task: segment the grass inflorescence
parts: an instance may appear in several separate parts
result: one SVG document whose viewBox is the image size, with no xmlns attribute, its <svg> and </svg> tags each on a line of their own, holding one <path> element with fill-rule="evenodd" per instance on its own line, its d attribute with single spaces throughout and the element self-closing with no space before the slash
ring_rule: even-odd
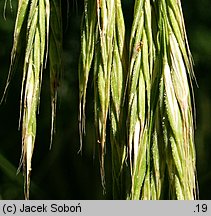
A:
<svg viewBox="0 0 211 216">
<path fill-rule="evenodd" d="M 56 108 L 57 89 L 61 70 L 62 38 L 61 13 L 61 5 L 60 0 L 48 1 L 50 0 L 35 0 L 25 1 L 19 0 L 16 20 L 14 32 L 13 46 L 11 54 L 11 64 L 4 95 L 5 94 L 11 79 L 11 74 L 17 69 L 17 65 L 21 68 L 23 73 L 20 106 L 20 125 L 22 132 L 22 154 L 18 171 L 19 171 L 23 165 L 23 170 L 25 182 L 25 198 L 29 199 L 31 164 L 35 141 L 37 124 L 36 126 L 37 117 L 36 116 L 39 108 L 41 87 L 42 83 L 42 77 L 43 71 L 46 67 L 48 54 L 50 57 L 50 76 L 51 90 L 52 112 L 52 132 L 54 129 L 54 123 Z"/>
<path fill-rule="evenodd" d="M 94 72 L 94 104 L 96 135 L 96 142 L 99 146 L 99 154 L 103 187 L 106 188 L 104 165 L 104 161 L 106 150 L 106 145 L 111 145 L 111 155 L 112 161 L 111 165 L 113 198 L 124 199 L 197 199 L 196 180 L 196 160 L 194 144 L 194 130 L 192 106 L 194 102 L 192 94 L 192 78 L 194 78 L 192 58 L 188 44 L 180 1 L 176 0 L 163 1 L 136 0 L 134 4 L 134 13 L 129 44 L 125 39 L 124 19 L 120 0 L 111 1 L 107 0 L 85 1 L 82 31 L 82 49 L 79 66 L 80 98 L 80 131 L 82 143 L 82 135 L 85 130 L 85 112 L 86 90 L 90 71 Z M 90 68 L 93 62 L 94 69 Z M 111 134 L 106 135 L 109 129 Z"/>
<path fill-rule="evenodd" d="M 112 190 L 114 199 L 197 199 L 196 159 L 194 141 L 194 115 L 192 109 L 194 105 L 194 99 L 192 89 L 192 80 L 194 76 L 192 59 L 187 39 L 180 0 L 134 0 L 134 8 L 133 21 L 130 33 L 130 38 L 127 42 L 124 20 L 124 15 L 122 11 L 121 0 L 84 0 L 84 10 L 81 27 L 81 51 L 79 63 L 79 117 L 80 151 L 82 151 L 82 143 L 85 132 L 85 123 L 87 88 L 89 79 L 93 76 L 94 116 L 94 122 L 96 130 L 96 143 L 98 147 L 101 179 L 104 193 L 107 189 L 106 181 L 105 162 L 106 150 L 109 144 L 111 163 L 110 171 L 112 176 Z M 17 65 L 21 66 L 23 75 L 20 105 L 20 124 L 22 131 L 22 153 L 19 170 L 22 166 L 25 180 L 25 198 L 29 199 L 31 164 L 36 135 L 36 117 L 39 108 L 43 69 L 49 68 L 50 91 L 51 97 L 51 145 L 55 128 L 56 108 L 58 91 L 62 70 L 62 29 L 61 0 L 33 0 L 27 1 L 19 0 L 15 26 L 13 46 L 11 54 L 11 63 L 5 93 L 10 82 L 12 72 L 16 69 Z M 47 67 L 47 60 L 49 56 L 49 67 Z"/>
</svg>

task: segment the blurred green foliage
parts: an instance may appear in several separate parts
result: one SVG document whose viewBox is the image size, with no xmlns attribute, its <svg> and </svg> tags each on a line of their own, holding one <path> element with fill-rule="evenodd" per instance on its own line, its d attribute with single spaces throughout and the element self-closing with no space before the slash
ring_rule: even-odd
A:
<svg viewBox="0 0 211 216">
<path fill-rule="evenodd" d="M 32 178 L 31 199 L 111 199 L 110 190 L 103 196 L 100 178 L 98 158 L 96 154 L 94 137 L 93 112 L 92 104 L 87 103 L 87 124 L 82 155 L 78 154 L 79 146 L 78 121 L 78 73 L 77 71 L 80 48 L 80 28 L 83 0 L 62 1 L 63 6 L 64 40 L 64 71 L 62 79 L 62 83 L 59 92 L 58 109 L 56 127 L 56 134 L 54 139 L 53 148 L 49 152 L 50 138 L 50 108 L 49 79 L 48 66 L 44 74 L 40 108 L 39 108 L 37 137 L 32 164 L 33 171 Z M 195 64 L 195 71 L 199 89 L 194 82 L 194 86 L 196 105 L 196 131 L 195 135 L 197 154 L 197 168 L 199 185 L 200 199 L 211 199 L 211 168 L 210 164 L 211 158 L 211 90 L 211 73 L 209 73 L 211 66 L 211 30 L 210 26 L 211 14 L 211 5 L 209 0 L 201 0 L 200 2 L 194 0 L 190 1 L 182 1 L 188 37 Z M 13 77 L 6 100 L 0 107 L 0 199 L 23 199 L 23 180 L 21 172 L 16 176 L 16 171 L 18 166 L 21 153 L 21 133 L 18 129 L 19 117 L 19 108 L 20 92 L 22 73 L 21 68 L 18 68 Z M 8 3 L 5 13 L 6 21 L 4 18 L 4 0 L 0 0 L 0 96 L 2 96 L 9 68 L 15 18 L 17 1 L 12 0 L 12 11 Z M 132 21 L 132 0 L 122 0 L 126 24 L 126 28 L 129 29 Z M 89 82 L 88 101 L 92 101 L 92 89 L 93 83 Z M 110 160 L 107 154 L 106 159 L 107 164 Z M 110 180 L 108 176 L 107 185 Z M 109 174 L 109 169 L 105 171 Z"/>
</svg>

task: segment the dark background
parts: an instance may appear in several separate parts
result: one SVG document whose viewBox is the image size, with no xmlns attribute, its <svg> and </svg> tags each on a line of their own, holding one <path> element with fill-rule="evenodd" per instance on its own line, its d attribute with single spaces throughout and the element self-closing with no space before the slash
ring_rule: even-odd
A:
<svg viewBox="0 0 211 216">
<path fill-rule="evenodd" d="M 109 190 L 106 196 L 103 196 L 100 178 L 98 158 L 94 153 L 93 147 L 95 143 L 93 134 L 94 134 L 92 98 L 92 90 L 88 91 L 89 102 L 87 106 L 87 121 L 86 134 L 82 154 L 78 154 L 79 146 L 78 123 L 78 76 L 77 71 L 80 48 L 80 24 L 83 5 L 83 1 L 69 0 L 68 6 L 66 1 L 62 1 L 63 7 L 64 39 L 64 71 L 62 79 L 62 83 L 59 92 L 56 132 L 52 150 L 49 152 L 50 138 L 50 113 L 49 86 L 48 81 L 49 77 L 48 70 L 44 71 L 43 84 L 41 95 L 41 101 L 37 123 L 37 135 L 32 164 L 32 178 L 31 199 L 109 199 L 112 197 Z M 197 111 L 197 126 L 195 135 L 197 154 L 197 165 L 200 199 L 211 199 L 211 113 L 211 30 L 210 26 L 211 14 L 211 5 L 210 0 L 190 1 L 182 1 L 183 9 L 189 42 L 193 56 L 195 64 L 194 68 L 199 88 L 194 85 Z M 19 115 L 19 108 L 21 77 L 22 72 L 19 68 L 14 75 L 8 93 L 6 102 L 0 106 L 0 199 L 23 199 L 23 177 L 21 173 L 16 176 L 16 171 L 18 166 L 21 153 L 21 133 L 18 129 Z M 4 11 L 4 0 L 0 0 L 0 94 L 2 96 L 10 63 L 10 53 L 12 48 L 14 23 L 16 14 L 17 2 L 12 0 L 13 10 L 11 11 L 8 3 L 6 10 L 6 21 L 3 17 Z M 123 6 L 126 23 L 126 27 L 129 27 L 132 20 L 133 1 L 127 0 L 123 0 Z"/>
</svg>

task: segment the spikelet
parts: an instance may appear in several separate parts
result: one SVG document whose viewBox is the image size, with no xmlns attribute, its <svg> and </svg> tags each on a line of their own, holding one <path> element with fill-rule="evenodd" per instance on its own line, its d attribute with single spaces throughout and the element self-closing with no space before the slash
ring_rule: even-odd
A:
<svg viewBox="0 0 211 216">
<path fill-rule="evenodd" d="M 79 62 L 79 73 L 78 71 L 79 77 L 79 122 L 80 144 L 80 151 L 82 151 L 82 142 L 83 136 L 85 133 L 85 113 L 86 97 L 87 85 L 91 68 L 92 63 L 94 56 L 94 51 L 96 40 L 95 42 L 95 37 L 97 25 L 97 15 L 96 13 L 97 9 L 96 4 L 97 6 L 96 0 L 85 0 L 84 3 L 84 11 L 82 19 L 81 34 L 81 52 Z"/>
<path fill-rule="evenodd" d="M 124 126 L 126 117 L 125 112 L 126 110 L 124 106 L 124 91 L 126 76 L 126 65 L 125 42 L 125 28 L 122 10 L 121 4 L 121 0 L 115 0 L 115 23 L 113 45 L 113 58 L 111 76 L 111 82 L 110 111 L 110 139 L 112 162 L 112 174 L 113 186 L 112 190 L 114 199 L 120 199 L 125 196 L 125 189 L 124 187 L 125 183 L 124 172 L 128 169 L 125 165 L 126 155 L 126 131 Z"/>
<path fill-rule="evenodd" d="M 127 120 L 128 140 L 128 152 L 130 164 L 131 176 L 131 190 L 128 195 L 128 199 L 162 199 L 167 190 L 170 199 L 196 199 L 195 153 L 193 137 L 193 130 L 192 99 L 189 84 L 194 77 L 192 65 L 192 59 L 188 45 L 185 30 L 180 1 L 168 0 L 170 1 L 142 1 L 136 0 L 134 7 L 134 18 L 132 27 L 129 51 L 130 61 L 128 81 L 128 116 Z M 169 188 L 164 185 L 164 180 L 166 172 L 168 174 Z"/>
<path fill-rule="evenodd" d="M 165 119 L 163 127 L 165 128 L 167 138 L 165 140 L 167 148 L 166 155 L 166 160 L 168 173 L 170 197 L 172 199 L 189 199 L 191 200 L 196 199 L 197 195 L 196 190 L 196 184 L 195 151 L 193 143 L 193 130 L 194 132 L 192 111 L 191 92 L 189 89 L 189 84 L 188 77 L 193 78 L 194 76 L 192 68 L 192 60 L 187 42 L 180 2 L 181 1 L 162 1 L 158 4 L 156 6 L 159 12 L 159 21 L 158 36 L 161 46 L 160 45 L 159 55 L 162 59 L 161 74 L 161 79 L 163 79 L 163 89 L 164 93 L 163 97 L 165 106 L 163 108 L 163 116 Z"/>
<path fill-rule="evenodd" d="M 50 5 L 49 0 L 33 0 L 27 1 L 19 0 L 14 33 L 13 46 L 11 54 L 11 63 L 4 94 L 5 95 L 9 85 L 13 71 L 16 69 L 18 63 L 20 68 L 21 66 L 23 72 L 21 94 L 20 107 L 20 126 L 22 130 L 22 153 L 18 170 L 18 173 L 23 165 L 23 171 L 25 183 L 24 191 L 26 199 L 29 199 L 30 181 L 30 177 L 32 168 L 31 164 L 35 141 L 36 135 L 36 117 L 40 101 L 40 95 L 42 79 L 42 75 L 45 64 L 45 61 L 47 61 L 48 45 L 49 21 L 50 17 Z M 25 56 L 22 63 L 20 56 Z"/>
<path fill-rule="evenodd" d="M 34 148 L 36 133 L 36 114 L 38 109 L 41 87 L 41 81 L 44 62 L 44 56 L 46 45 L 46 37 L 47 28 L 46 24 L 48 21 L 46 18 L 46 5 L 43 0 L 37 1 L 31 1 L 29 12 L 27 19 L 26 38 L 27 43 L 25 52 L 25 56 L 23 68 L 22 92 L 21 97 L 21 112 L 23 112 L 22 119 L 22 159 L 20 162 L 20 166 L 23 164 L 25 180 L 25 198 L 29 199 L 30 180 L 31 170 L 31 162 Z"/>
<path fill-rule="evenodd" d="M 125 45 L 124 40 L 125 30 L 123 16 L 121 6 L 121 2 L 118 0 L 113 1 L 109 0 L 94 0 L 92 1 L 85 1 L 84 8 L 84 13 L 82 22 L 81 41 L 81 53 L 79 63 L 79 128 L 81 144 L 80 151 L 82 147 L 82 136 L 85 132 L 85 115 L 86 93 L 87 85 L 92 62 L 94 67 L 94 109 L 96 133 L 96 139 L 99 149 L 100 170 L 101 174 L 102 184 L 105 192 L 105 181 L 104 160 L 106 149 L 106 135 L 107 123 L 110 118 L 111 124 L 111 129 L 110 134 L 111 140 L 113 171 L 113 181 L 116 182 L 114 188 L 114 196 L 117 197 L 122 193 L 118 183 L 121 182 L 120 171 L 125 157 L 122 154 L 126 155 L 126 144 L 119 143 L 121 139 L 120 130 L 123 112 L 122 113 L 123 93 L 125 64 L 124 47 Z M 118 163 L 114 158 L 118 157 L 119 154 Z"/>
</svg>

